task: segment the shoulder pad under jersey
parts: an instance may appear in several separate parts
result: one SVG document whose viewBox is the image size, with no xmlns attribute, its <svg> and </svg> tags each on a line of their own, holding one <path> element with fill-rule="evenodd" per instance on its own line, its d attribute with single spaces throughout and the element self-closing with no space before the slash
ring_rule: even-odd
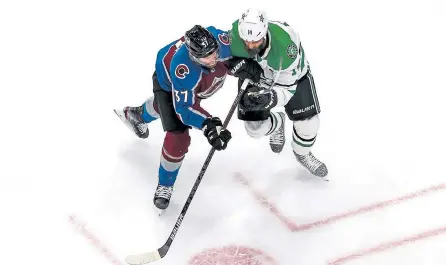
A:
<svg viewBox="0 0 446 265">
<path fill-rule="evenodd" d="M 222 61 L 226 60 L 232 57 L 230 46 L 229 36 L 227 31 L 224 31 L 220 29 L 215 28 L 214 26 L 209 26 L 211 27 L 207 27 L 207 28 L 213 35 L 217 40 L 219 44 L 219 60 Z"/>
</svg>

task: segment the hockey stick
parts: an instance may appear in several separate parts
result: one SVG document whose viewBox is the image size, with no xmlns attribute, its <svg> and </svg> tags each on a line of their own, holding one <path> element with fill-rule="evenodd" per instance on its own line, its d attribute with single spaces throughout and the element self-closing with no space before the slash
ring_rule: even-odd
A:
<svg viewBox="0 0 446 265">
<path fill-rule="evenodd" d="M 209 153 L 199 174 L 192 189 L 182 210 L 169 237 L 163 246 L 157 250 L 152 252 L 148 252 L 140 254 L 132 255 L 126 257 L 126 262 L 131 265 L 139 265 L 148 263 L 156 261 L 162 259 L 167 253 L 178 231 L 186 213 L 198 188 L 202 179 L 213 156 L 216 148 L 212 148 Z M 223 124 L 223 128 L 226 128 L 246 88 L 250 81 L 249 79 L 245 79 L 238 94 L 231 107 Z"/>
</svg>

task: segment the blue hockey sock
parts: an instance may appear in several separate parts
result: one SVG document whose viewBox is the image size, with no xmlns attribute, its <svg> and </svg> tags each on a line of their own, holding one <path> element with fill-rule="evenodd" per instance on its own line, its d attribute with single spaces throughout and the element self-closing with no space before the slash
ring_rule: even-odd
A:
<svg viewBox="0 0 446 265">
<path fill-rule="evenodd" d="M 161 156 L 161 159 L 159 169 L 159 184 L 165 186 L 173 186 L 175 182 L 180 169 L 181 168 L 182 160 L 173 160 L 168 157 L 164 157 L 166 156 L 164 149 Z"/>
<path fill-rule="evenodd" d="M 169 171 L 164 168 L 162 164 L 160 164 L 159 171 L 159 184 L 165 186 L 173 186 L 175 183 L 177 176 L 179 172 L 180 167 L 177 169 L 173 171 Z"/>
<path fill-rule="evenodd" d="M 155 109 L 153 105 L 153 103 L 154 97 L 150 97 L 142 106 L 143 106 L 143 111 L 141 117 L 145 123 L 149 123 L 159 118 L 159 114 L 158 113 Z"/>
</svg>

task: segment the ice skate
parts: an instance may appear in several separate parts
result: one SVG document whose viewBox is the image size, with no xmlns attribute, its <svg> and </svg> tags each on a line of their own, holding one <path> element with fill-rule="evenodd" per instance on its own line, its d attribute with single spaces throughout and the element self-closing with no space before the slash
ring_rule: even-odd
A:
<svg viewBox="0 0 446 265">
<path fill-rule="evenodd" d="M 157 211 L 160 215 L 169 205 L 171 197 L 173 190 L 173 186 L 169 186 L 171 187 L 160 185 L 158 184 L 157 188 L 154 195 L 153 202 L 155 206 L 158 210 Z"/>
<path fill-rule="evenodd" d="M 280 118 L 281 116 L 282 123 L 279 129 L 278 129 L 270 135 L 269 142 L 271 150 L 275 153 L 280 153 L 283 149 L 285 142 L 285 133 L 284 135 L 285 129 L 285 113 L 281 112 L 279 112 Z"/>
<path fill-rule="evenodd" d="M 325 178 L 328 173 L 328 171 L 326 165 L 315 157 L 310 151 L 308 154 L 304 155 L 299 155 L 295 153 L 294 153 L 299 163 L 306 168 L 314 175 L 322 178 L 327 181 L 329 180 Z"/>
<path fill-rule="evenodd" d="M 144 139 L 148 137 L 149 133 L 149 130 L 147 124 L 145 124 L 141 117 L 142 111 L 142 107 L 125 107 L 125 108 L 121 110 L 117 109 L 114 109 L 114 111 L 118 116 L 127 126 L 127 127 L 139 137 Z"/>
</svg>

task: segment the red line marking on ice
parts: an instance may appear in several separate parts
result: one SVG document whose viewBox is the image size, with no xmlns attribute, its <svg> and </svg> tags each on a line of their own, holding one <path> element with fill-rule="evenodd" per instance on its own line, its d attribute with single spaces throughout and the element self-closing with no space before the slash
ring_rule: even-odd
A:
<svg viewBox="0 0 446 265">
<path fill-rule="evenodd" d="M 275 205 L 270 202 L 269 202 L 267 197 L 256 190 L 251 184 L 242 174 L 238 173 L 237 172 L 234 176 L 238 181 L 249 189 L 253 194 L 258 202 L 259 202 L 267 208 L 283 223 L 287 226 L 289 230 L 294 231 L 297 227 L 297 226 L 293 221 L 282 214 Z"/>
<path fill-rule="evenodd" d="M 119 265 L 124 265 L 120 260 L 116 258 L 110 250 L 90 231 L 85 228 L 85 223 L 81 221 L 74 215 L 70 215 L 68 219 L 69 219 L 70 224 L 71 222 L 79 232 L 90 241 L 92 245 L 98 249 L 112 264 Z"/>
<path fill-rule="evenodd" d="M 437 236 L 446 232 L 446 226 L 428 231 L 406 238 L 395 241 L 384 243 L 374 247 L 367 249 L 361 250 L 343 257 L 337 259 L 332 261 L 328 262 L 328 265 L 339 265 L 352 260 L 368 255 L 373 254 L 401 246 L 406 244 L 413 243 L 420 240 L 426 239 L 430 237 Z"/>
<path fill-rule="evenodd" d="M 328 224 L 339 220 L 344 219 L 364 213 L 371 212 L 371 211 L 384 208 L 393 204 L 395 204 L 429 194 L 436 191 L 439 191 L 446 188 L 446 184 L 442 184 L 434 186 L 415 192 L 396 198 L 380 202 L 370 205 L 366 206 L 344 213 L 332 216 L 325 219 L 320 220 L 310 223 L 298 225 L 294 231 L 301 231 L 306 230 Z"/>
<path fill-rule="evenodd" d="M 252 185 L 249 180 L 240 173 L 236 173 L 233 177 L 237 180 L 251 191 L 256 199 L 258 201 L 272 212 L 290 231 L 295 232 L 303 231 L 329 224 L 340 220 L 345 219 L 361 214 L 370 212 L 376 210 L 385 208 L 385 207 L 429 194 L 433 192 L 442 190 L 446 188 L 446 184 L 441 184 L 434 186 L 396 198 L 380 202 L 343 213 L 305 224 L 297 224 L 280 212 L 274 204 L 268 200 L 267 196 L 256 190 Z"/>
</svg>

